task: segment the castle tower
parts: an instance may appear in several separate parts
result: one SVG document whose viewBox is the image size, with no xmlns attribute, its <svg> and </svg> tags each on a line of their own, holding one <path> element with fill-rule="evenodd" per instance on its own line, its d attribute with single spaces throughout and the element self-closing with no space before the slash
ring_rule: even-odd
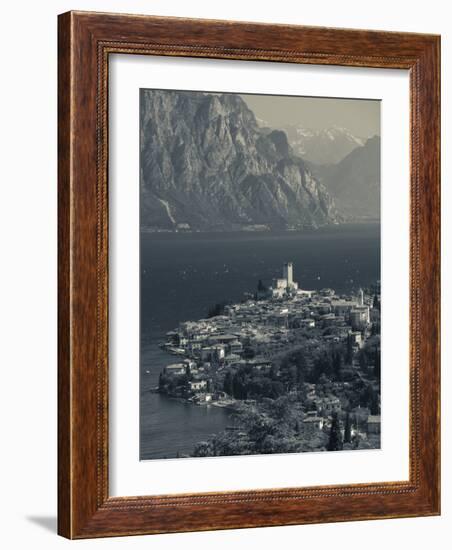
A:
<svg viewBox="0 0 452 550">
<path fill-rule="evenodd" d="M 365 305 L 364 304 L 364 296 L 362 288 L 360 288 L 358 292 L 358 304 L 361 306 Z"/>
<path fill-rule="evenodd" d="M 287 285 L 289 288 L 293 287 L 293 266 L 292 262 L 289 262 L 284 264 L 283 271 L 283 278 L 287 280 Z"/>
</svg>

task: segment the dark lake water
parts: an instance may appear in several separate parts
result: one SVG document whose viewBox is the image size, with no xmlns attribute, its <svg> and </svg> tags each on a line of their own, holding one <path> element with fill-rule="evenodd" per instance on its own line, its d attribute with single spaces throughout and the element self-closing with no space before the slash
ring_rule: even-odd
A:
<svg viewBox="0 0 452 550">
<path fill-rule="evenodd" d="M 157 384 L 159 372 L 165 364 L 176 362 L 177 358 L 164 353 L 158 346 L 167 331 L 174 329 L 180 322 L 202 318 L 213 304 L 226 300 L 239 301 L 245 292 L 254 292 L 259 278 L 268 285 L 272 278 L 281 276 L 282 265 L 289 260 L 294 263 L 294 279 L 304 289 L 334 288 L 338 292 L 349 292 L 361 286 L 368 286 L 380 278 L 380 224 L 349 224 L 324 228 L 312 232 L 258 233 L 141 233 L 141 396 L 140 431 L 141 459 L 175 457 L 178 453 L 190 453 L 196 443 L 221 430 L 228 424 L 228 411 L 214 407 L 199 407 L 149 392 Z"/>
</svg>

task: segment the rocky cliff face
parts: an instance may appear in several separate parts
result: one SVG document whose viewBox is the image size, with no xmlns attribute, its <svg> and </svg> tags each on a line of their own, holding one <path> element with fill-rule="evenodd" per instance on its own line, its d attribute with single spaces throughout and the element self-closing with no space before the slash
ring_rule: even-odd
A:
<svg viewBox="0 0 452 550">
<path fill-rule="evenodd" d="M 260 129 L 253 113 L 239 96 L 234 94 L 217 95 L 189 92 L 142 90 L 140 111 L 141 119 L 141 204 L 142 226 L 152 229 L 172 229 L 213 230 L 249 228 L 262 224 L 270 228 L 292 228 L 313 227 L 337 221 L 338 216 L 332 200 L 324 187 L 313 176 L 302 159 L 295 155 L 284 132 L 276 130 L 270 131 Z"/>
</svg>

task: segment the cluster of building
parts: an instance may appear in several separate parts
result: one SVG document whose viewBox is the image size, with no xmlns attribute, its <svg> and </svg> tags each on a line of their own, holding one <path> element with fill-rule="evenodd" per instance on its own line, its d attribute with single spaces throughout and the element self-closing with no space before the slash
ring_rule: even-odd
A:
<svg viewBox="0 0 452 550">
<path fill-rule="evenodd" d="M 359 350 L 370 335 L 372 324 L 379 321 L 379 309 L 374 306 L 374 296 L 365 296 L 361 288 L 354 296 L 337 296 L 332 288 L 315 291 L 303 290 L 293 279 L 293 263 L 286 263 L 283 267 L 282 277 L 274 280 L 269 288 L 258 290 L 254 299 L 226 306 L 223 314 L 211 318 L 184 322 L 175 330 L 167 333 L 167 340 L 161 347 L 180 358 L 178 362 L 166 366 L 164 370 L 165 380 L 185 375 L 183 388 L 178 388 L 178 393 L 195 402 L 210 402 L 220 405 L 232 402 L 232 397 L 225 394 L 219 383 L 228 371 L 233 372 L 242 365 L 249 365 L 258 370 L 264 371 L 272 368 L 274 358 L 300 346 L 320 347 L 322 343 L 347 341 L 354 353 Z M 308 429 L 323 429 L 325 421 L 334 412 L 341 410 L 341 400 L 335 395 L 326 398 L 317 396 L 314 384 L 308 396 L 313 404 L 305 419 Z"/>
<path fill-rule="evenodd" d="M 329 395 L 320 397 L 316 395 L 315 389 L 315 385 L 311 384 L 311 392 L 308 396 L 308 403 L 312 406 L 307 410 L 303 421 L 305 432 L 312 434 L 320 430 L 324 430 L 330 428 L 332 415 L 337 414 L 340 418 L 345 419 L 346 412 L 343 407 L 342 388 Z M 381 429 L 380 415 L 372 415 L 370 409 L 366 407 L 356 406 L 349 411 L 349 420 L 352 426 L 351 431 L 351 436 L 359 435 L 364 436 L 369 440 L 377 438 L 379 444 L 380 427 Z"/>
</svg>

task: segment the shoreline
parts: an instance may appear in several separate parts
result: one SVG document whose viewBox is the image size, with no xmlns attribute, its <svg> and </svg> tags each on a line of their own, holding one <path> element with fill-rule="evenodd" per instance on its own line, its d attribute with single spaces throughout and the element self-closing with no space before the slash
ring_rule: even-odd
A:
<svg viewBox="0 0 452 550">
<path fill-rule="evenodd" d="M 228 402 L 215 401 L 197 402 L 181 396 L 173 396 L 167 393 L 160 391 L 159 391 L 158 387 L 147 390 L 151 393 L 157 394 L 174 401 L 199 407 L 214 407 L 223 409 L 234 410 L 236 409 L 237 405 L 242 400 L 234 399 L 228 400 Z"/>
<path fill-rule="evenodd" d="M 315 233 L 324 229 L 339 227 L 358 225 L 380 225 L 382 219 L 370 218 L 368 219 L 359 219 L 343 221 L 335 223 L 328 223 L 317 226 L 299 227 L 290 228 L 265 226 L 265 227 L 260 226 L 240 227 L 215 228 L 201 229 L 168 229 L 144 227 L 140 227 L 140 234 L 185 235 L 204 235 L 213 234 L 217 235 L 226 234 L 262 234 L 266 235 L 271 234 L 304 234 Z"/>
<path fill-rule="evenodd" d="M 344 415 L 358 404 L 355 398 L 348 404 L 347 395 L 357 396 L 359 389 L 354 387 L 360 370 L 347 362 L 344 372 L 346 385 L 332 381 L 334 388 L 316 389 L 317 378 L 313 372 L 319 341 L 325 350 L 340 345 L 342 353 L 346 348 L 347 335 L 354 330 L 349 312 L 359 306 L 357 292 L 359 278 L 364 289 L 367 309 L 371 308 L 378 279 L 378 264 L 373 275 L 373 264 L 367 263 L 369 253 L 362 248 L 369 241 L 370 245 L 378 244 L 379 223 L 366 220 L 361 223 L 349 222 L 308 232 L 295 231 L 223 234 L 219 232 L 195 235 L 143 237 L 142 243 L 156 242 L 162 258 L 174 257 L 171 282 L 176 281 L 180 285 L 169 304 L 165 303 L 166 311 L 174 311 L 174 315 L 165 317 L 151 337 L 142 339 L 144 354 L 143 373 L 147 360 L 153 375 L 146 384 L 149 390 L 176 401 L 197 405 L 200 418 L 188 431 L 194 434 L 213 418 L 207 411 L 233 411 L 240 402 L 222 401 L 229 394 L 240 400 L 257 397 L 257 408 L 252 414 L 265 414 L 267 400 L 261 398 L 284 394 L 294 387 L 286 362 L 281 365 L 281 352 L 296 352 L 300 345 L 306 349 L 308 364 L 306 389 L 311 405 L 302 407 L 296 419 L 301 429 L 309 426 L 308 412 L 314 410 L 315 399 L 319 408 L 340 398 Z M 283 292 L 278 282 L 281 278 L 277 270 L 267 268 L 267 262 L 286 262 L 287 257 L 303 267 L 302 286 L 298 295 L 291 276 L 291 291 Z M 213 258 L 207 265 L 208 275 L 200 275 L 198 261 L 187 270 L 183 262 L 191 249 L 182 249 L 188 241 L 199 242 Z M 265 283 L 272 281 L 272 292 L 282 300 L 256 299 L 257 293 L 250 293 L 260 276 Z M 226 312 L 210 318 L 218 297 L 231 288 L 236 292 L 227 305 Z M 191 411 L 174 405 L 184 426 Z M 337 255 L 336 235 L 345 240 L 344 256 Z M 168 368 L 162 377 L 163 391 L 156 392 L 158 370 Z M 224 427 L 219 427 L 207 438 L 213 441 L 216 434 L 225 443 Z M 323 270 L 334 263 L 338 270 L 328 280 Z M 286 257 L 281 257 L 278 241 L 279 235 L 287 246 Z M 372 382 L 378 395 L 377 379 L 366 377 L 360 383 L 368 386 Z M 234 246 L 235 240 L 245 242 L 236 254 Z M 362 345 L 370 336 L 370 325 L 362 337 Z M 161 272 L 149 271 L 154 284 Z M 202 292 L 186 292 L 195 283 Z M 316 252 L 312 254 L 312 244 L 320 238 Z M 255 246 L 253 257 L 249 260 L 249 246 Z M 249 347 L 254 349 L 255 360 L 250 360 Z M 189 371 L 180 370 L 182 363 L 189 366 Z M 237 383 L 232 391 L 231 380 L 235 376 Z M 319 261 L 319 253 L 324 254 L 327 261 Z M 244 390 L 242 388 L 255 380 L 256 384 Z M 179 440 L 186 438 L 178 428 Z M 164 243 L 181 242 L 178 247 Z M 327 414 L 322 421 L 330 426 Z M 156 251 L 149 246 L 146 250 L 149 254 Z M 191 305 L 195 300 L 201 305 L 196 308 Z M 231 440 L 231 444 L 241 446 L 241 442 Z M 173 447 L 170 442 L 165 448 L 170 452 Z M 237 278 L 243 270 L 243 281 Z M 148 418 L 149 426 L 156 422 Z M 203 435 L 198 440 L 203 441 L 208 437 Z M 317 427 L 314 433 L 323 434 Z"/>
</svg>

